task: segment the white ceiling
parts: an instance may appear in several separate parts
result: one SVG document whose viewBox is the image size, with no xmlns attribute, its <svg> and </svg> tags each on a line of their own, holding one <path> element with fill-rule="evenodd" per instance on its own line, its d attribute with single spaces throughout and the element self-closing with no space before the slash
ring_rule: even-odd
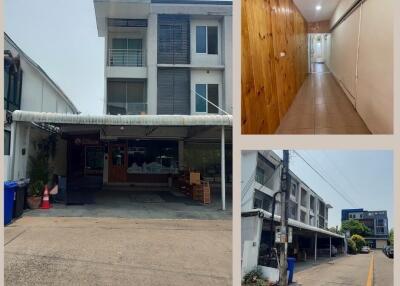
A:
<svg viewBox="0 0 400 286">
<path fill-rule="evenodd" d="M 308 22 L 315 22 L 319 21 L 330 20 L 340 0 L 294 0 L 296 5 L 302 14 Z M 316 7 L 317 5 L 319 5 L 323 8 L 317 12 Z"/>
</svg>

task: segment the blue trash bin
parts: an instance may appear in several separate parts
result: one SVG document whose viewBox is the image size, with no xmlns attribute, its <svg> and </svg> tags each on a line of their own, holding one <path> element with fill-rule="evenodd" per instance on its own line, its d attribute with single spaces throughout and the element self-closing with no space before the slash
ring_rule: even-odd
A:
<svg viewBox="0 0 400 286">
<path fill-rule="evenodd" d="M 294 272 L 295 267 L 296 259 L 292 257 L 288 257 L 287 261 L 288 263 L 288 269 L 289 273 L 288 282 L 291 283 L 293 282 L 293 278 Z"/>
<path fill-rule="evenodd" d="M 18 186 L 16 182 L 12 181 L 6 181 L 8 182 L 4 182 L 4 225 L 8 225 L 12 220 L 13 215 L 14 201 L 15 192 Z"/>
</svg>

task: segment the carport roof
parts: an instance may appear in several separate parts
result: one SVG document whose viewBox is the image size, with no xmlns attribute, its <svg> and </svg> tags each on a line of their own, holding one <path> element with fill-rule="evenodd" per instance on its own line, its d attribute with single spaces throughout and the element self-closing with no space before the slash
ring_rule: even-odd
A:
<svg viewBox="0 0 400 286">
<path fill-rule="evenodd" d="M 289 226 L 295 227 L 312 231 L 328 235 L 334 237 L 341 238 L 345 239 L 345 236 L 334 233 L 327 230 L 312 226 L 306 224 L 298 221 L 296 220 L 290 219 L 288 220 Z M 267 219 L 272 217 L 272 214 L 262 209 L 253 209 L 253 210 L 242 212 L 242 216 L 253 216 L 257 215 L 261 218 L 265 218 Z M 280 221 L 281 217 L 277 215 L 274 215 L 274 221 Z"/>
<path fill-rule="evenodd" d="M 121 126 L 125 125 L 126 126 L 232 126 L 232 115 L 93 115 L 71 114 L 52 113 L 42 112 L 22 111 L 18 110 L 13 112 L 12 117 L 13 121 L 22 122 L 28 122 L 43 123 L 59 125 L 73 124 L 76 125 L 106 125 L 110 126 L 114 125 Z"/>
</svg>

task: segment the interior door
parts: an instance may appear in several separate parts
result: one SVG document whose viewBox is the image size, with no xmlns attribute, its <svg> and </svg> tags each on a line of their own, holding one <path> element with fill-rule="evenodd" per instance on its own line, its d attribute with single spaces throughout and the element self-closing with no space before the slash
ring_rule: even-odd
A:
<svg viewBox="0 0 400 286">
<path fill-rule="evenodd" d="M 109 151 L 109 182 L 126 182 L 127 166 L 127 145 L 125 144 L 110 144 Z"/>
</svg>

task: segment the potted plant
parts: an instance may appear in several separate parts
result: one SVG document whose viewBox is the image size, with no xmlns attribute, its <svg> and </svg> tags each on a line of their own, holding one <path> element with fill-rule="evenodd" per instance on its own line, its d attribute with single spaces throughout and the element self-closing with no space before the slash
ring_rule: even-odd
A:
<svg viewBox="0 0 400 286">
<path fill-rule="evenodd" d="M 28 189 L 27 203 L 30 209 L 38 209 L 41 203 L 44 186 L 44 184 L 43 182 L 39 180 L 30 185 Z"/>
<path fill-rule="evenodd" d="M 30 156 L 29 161 L 29 169 L 30 185 L 28 189 L 27 200 L 28 205 L 32 209 L 37 209 L 40 205 L 44 189 L 44 186 L 48 183 L 51 173 L 51 169 L 49 166 L 49 159 L 54 157 L 56 145 L 56 136 L 53 134 L 47 138 L 41 139 L 39 142 L 35 142 L 34 147 L 36 152 L 34 156 Z"/>
</svg>

